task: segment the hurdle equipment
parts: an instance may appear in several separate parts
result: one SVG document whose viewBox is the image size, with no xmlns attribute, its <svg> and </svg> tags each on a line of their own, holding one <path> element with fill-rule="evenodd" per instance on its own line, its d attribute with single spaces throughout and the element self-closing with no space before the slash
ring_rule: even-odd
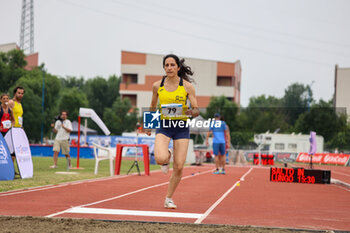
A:
<svg viewBox="0 0 350 233">
<path fill-rule="evenodd" d="M 115 173 L 113 174 L 118 175 L 120 175 L 120 170 L 122 158 L 122 151 L 124 147 L 141 147 L 143 152 L 144 166 L 145 171 L 145 175 L 149 176 L 150 175 L 149 164 L 149 146 L 146 144 L 117 144 L 116 149 Z"/>
</svg>

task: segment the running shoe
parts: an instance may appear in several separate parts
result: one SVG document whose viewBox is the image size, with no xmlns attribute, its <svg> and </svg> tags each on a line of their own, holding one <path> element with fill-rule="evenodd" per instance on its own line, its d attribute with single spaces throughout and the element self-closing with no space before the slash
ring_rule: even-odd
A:
<svg viewBox="0 0 350 233">
<path fill-rule="evenodd" d="M 164 206 L 165 208 L 170 209 L 176 209 L 177 207 L 174 203 L 172 199 L 165 199 Z"/>
<path fill-rule="evenodd" d="M 51 168 L 57 168 L 57 166 L 56 165 L 52 165 L 52 166 L 49 167 Z"/>
<path fill-rule="evenodd" d="M 221 169 L 221 174 L 225 175 L 226 173 L 224 169 L 222 171 Z"/>
<path fill-rule="evenodd" d="M 220 174 L 222 172 L 220 170 L 216 170 L 212 173 L 215 174 Z"/>
</svg>

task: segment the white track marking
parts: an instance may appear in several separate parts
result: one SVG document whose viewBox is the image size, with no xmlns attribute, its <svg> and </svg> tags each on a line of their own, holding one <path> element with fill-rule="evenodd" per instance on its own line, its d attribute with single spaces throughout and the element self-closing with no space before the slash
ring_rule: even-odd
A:
<svg viewBox="0 0 350 233">
<path fill-rule="evenodd" d="M 100 181 L 104 181 L 112 179 L 116 179 L 125 178 L 129 176 L 124 175 L 122 176 L 111 177 L 105 178 L 101 178 L 93 179 L 78 181 L 68 182 L 56 185 L 49 185 L 34 187 L 26 189 L 23 189 L 15 191 L 10 191 L 2 193 L 0 193 L 0 197 L 26 193 L 31 192 L 46 190 L 51 189 L 58 188 L 71 185 L 75 185 L 85 183 L 90 183 Z"/>
<path fill-rule="evenodd" d="M 236 188 L 238 183 L 242 180 L 244 180 L 247 175 L 252 171 L 254 167 L 251 167 L 240 179 L 216 201 L 202 216 L 195 221 L 195 224 L 199 224 L 215 209 L 226 197 L 230 192 Z"/>
<path fill-rule="evenodd" d="M 85 183 L 90 183 L 100 181 L 104 181 L 114 179 L 118 179 L 123 178 L 132 177 L 138 173 L 133 173 L 129 175 L 122 175 L 110 177 L 106 177 L 89 179 L 76 181 L 67 182 L 56 185 L 48 185 L 33 187 L 23 189 L 13 190 L 2 192 L 0 193 L 0 197 L 26 193 L 31 192 L 39 191 L 57 188 L 64 187 L 64 186 L 80 184 Z M 156 171 L 151 171 L 151 173 L 158 173 L 162 171 L 160 170 L 154 170 Z M 186 168 L 190 168 L 188 167 L 183 167 Z"/>
<path fill-rule="evenodd" d="M 158 187 L 165 185 L 169 183 L 169 181 L 150 186 L 140 189 L 127 193 L 121 195 L 106 199 L 78 206 L 75 207 L 84 207 L 102 203 L 105 202 L 121 198 L 127 196 L 144 191 L 150 189 Z M 194 177 L 208 173 L 214 171 L 211 169 L 198 173 L 194 173 L 194 175 L 190 175 L 183 177 L 182 176 L 182 180 Z M 53 217 L 62 214 L 71 209 L 71 208 L 66 210 L 48 215 L 45 217 Z"/>
<path fill-rule="evenodd" d="M 347 176 L 350 177 L 350 175 L 342 172 L 336 171 L 331 171 L 331 173 L 334 173 Z"/>
<path fill-rule="evenodd" d="M 170 212 L 158 211 L 149 211 L 127 210 L 116 209 L 94 208 L 74 207 L 66 211 L 65 213 L 69 213 L 90 214 L 97 214 L 118 215 L 125 215 L 138 216 L 159 217 L 183 218 L 192 218 L 196 219 L 200 218 L 203 214 L 189 213 Z"/>
<path fill-rule="evenodd" d="M 332 184 L 339 188 L 344 190 L 350 192 L 350 190 L 347 188 L 340 185 Z"/>
</svg>

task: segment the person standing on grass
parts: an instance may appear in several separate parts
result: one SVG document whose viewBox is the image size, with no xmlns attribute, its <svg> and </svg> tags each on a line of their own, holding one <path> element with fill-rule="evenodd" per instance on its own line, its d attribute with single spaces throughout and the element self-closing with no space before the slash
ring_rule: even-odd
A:
<svg viewBox="0 0 350 233">
<path fill-rule="evenodd" d="M 221 114 L 217 113 L 214 115 L 215 121 L 219 121 L 222 123 L 220 124 L 213 124 L 213 127 L 210 127 L 209 131 L 207 133 L 206 140 L 206 144 L 208 147 L 208 139 L 211 134 L 213 135 L 213 139 L 212 143 L 213 151 L 215 157 L 215 161 L 216 169 L 213 173 L 214 174 L 226 174 L 225 170 L 226 156 L 226 148 L 230 148 L 231 143 L 229 142 L 231 141 L 229 129 L 226 123 L 225 122 L 220 120 L 220 115 Z M 214 126 L 219 125 L 221 126 L 216 127 Z"/>
<path fill-rule="evenodd" d="M 161 80 L 157 81 L 153 84 L 152 91 L 153 91 L 150 109 L 153 111 L 157 110 L 158 97 L 161 110 L 161 127 L 156 130 L 156 135 L 154 148 L 155 160 L 161 167 L 163 173 L 167 173 L 169 169 L 169 164 L 171 156 L 171 152 L 168 148 L 171 139 L 173 139 L 173 172 L 170 179 L 166 197 L 164 203 L 164 208 L 173 209 L 177 208 L 172 199 L 174 193 L 182 177 L 182 173 L 187 154 L 189 142 L 189 127 L 185 127 L 188 117 L 195 117 L 199 115 L 199 111 L 195 94 L 195 90 L 191 82 L 192 79 L 188 76 L 194 75 L 190 67 L 184 64 L 184 59 L 180 60 L 176 55 L 170 54 L 163 57 L 163 68 L 166 74 Z M 189 99 L 192 109 L 186 105 Z M 151 130 L 146 130 L 147 135 L 151 134 Z M 163 124 L 172 125 L 169 127 L 163 127 Z M 178 124 L 173 124 L 175 122 Z"/>
<path fill-rule="evenodd" d="M 14 122 L 13 127 L 23 127 L 23 110 L 21 102 L 24 95 L 24 88 L 20 86 L 17 86 L 13 91 L 14 96 L 13 99 L 9 100 L 9 104 L 8 104 L 13 113 L 14 118 Z"/>
<path fill-rule="evenodd" d="M 72 130 L 72 125 L 71 120 L 67 119 L 68 115 L 68 111 L 62 110 L 60 114 L 60 119 L 59 119 L 55 122 L 56 123 L 51 125 L 53 128 L 53 132 L 57 133 L 54 141 L 53 149 L 54 153 L 53 157 L 54 163 L 50 168 L 57 168 L 57 165 L 58 155 L 61 149 L 63 154 L 65 155 L 69 165 L 70 169 L 71 167 L 71 159 L 69 154 L 70 150 L 69 141 L 70 133 Z"/>
<path fill-rule="evenodd" d="M 23 110 L 21 102 L 25 92 L 23 87 L 22 86 L 18 86 L 14 88 L 13 92 L 14 96 L 13 99 L 9 100 L 8 106 L 12 111 L 12 112 L 14 119 L 12 126 L 13 127 L 23 127 Z M 14 151 L 11 155 L 14 165 L 15 167 L 15 159 L 16 155 Z M 19 173 L 15 172 L 15 176 L 16 175 Z"/>
<path fill-rule="evenodd" d="M 0 127 L 0 131 L 3 136 L 4 137 L 14 123 L 14 118 L 11 110 L 8 105 L 9 103 L 9 95 L 5 93 L 3 93 L 0 98 L 1 102 L 0 111 L 0 118 L 1 122 Z"/>
</svg>

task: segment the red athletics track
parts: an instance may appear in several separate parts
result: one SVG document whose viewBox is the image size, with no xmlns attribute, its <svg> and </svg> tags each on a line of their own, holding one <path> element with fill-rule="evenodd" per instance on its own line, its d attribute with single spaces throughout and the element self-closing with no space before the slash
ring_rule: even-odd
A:
<svg viewBox="0 0 350 233">
<path fill-rule="evenodd" d="M 150 177 L 132 175 L 93 180 L 82 182 L 76 182 L 53 186 L 0 193 L 0 215 L 23 216 L 67 217 L 118 220 L 128 220 L 166 222 L 180 222 L 214 224 L 245 225 L 297 228 L 327 230 L 350 230 L 350 189 L 335 185 L 284 183 L 269 182 L 269 169 L 262 167 L 227 167 L 227 175 L 212 175 L 213 166 L 208 166 L 186 167 L 184 171 L 183 178 L 174 196 L 175 203 L 179 206 L 176 210 L 167 210 L 162 207 L 170 174 L 164 175 L 158 171 L 152 172 Z M 332 171 L 332 177 L 339 179 L 350 176 L 350 168 L 340 167 L 330 167 Z"/>
</svg>

